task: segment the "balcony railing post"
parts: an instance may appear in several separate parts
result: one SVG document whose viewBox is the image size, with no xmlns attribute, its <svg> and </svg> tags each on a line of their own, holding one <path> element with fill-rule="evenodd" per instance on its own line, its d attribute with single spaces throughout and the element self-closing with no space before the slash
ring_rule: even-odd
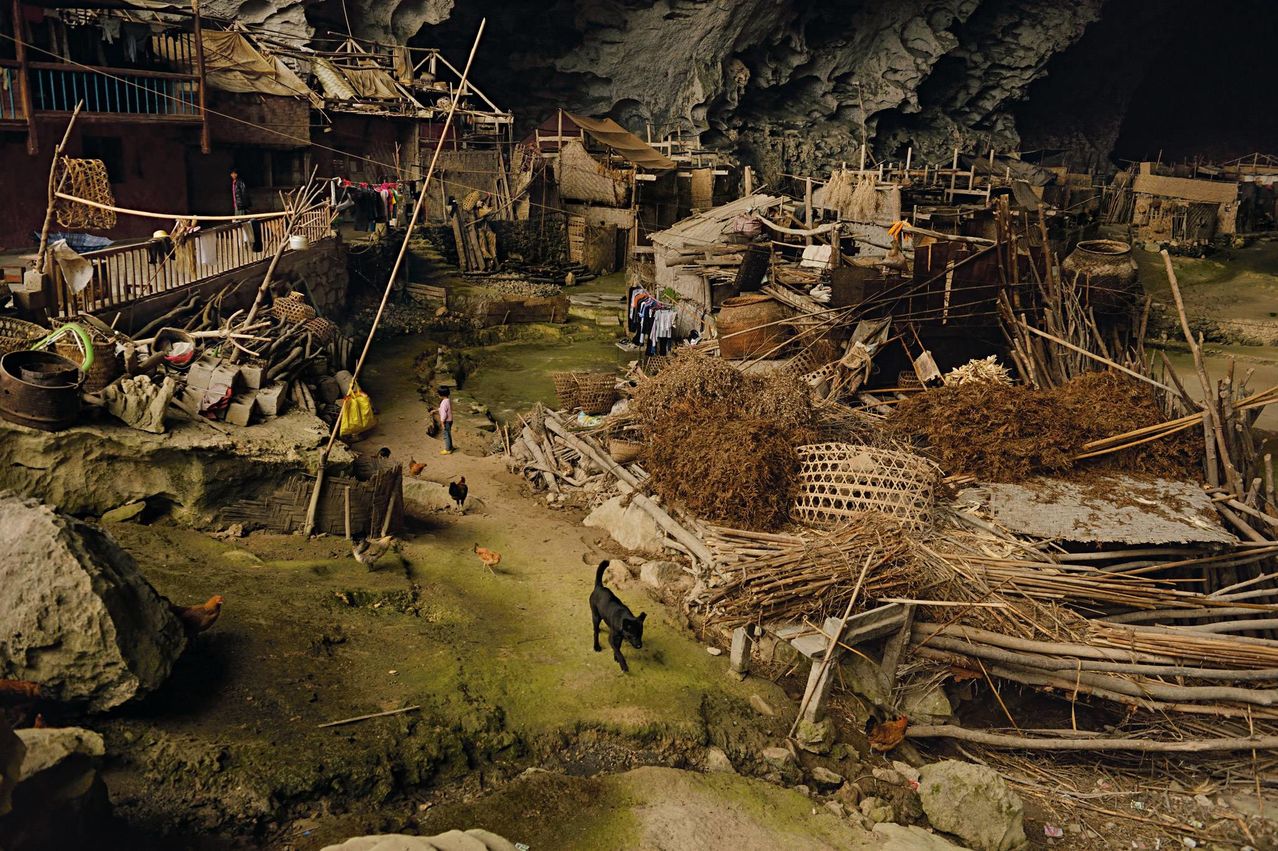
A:
<svg viewBox="0 0 1278 851">
<path fill-rule="evenodd" d="M 27 149 L 29 155 L 36 155 L 39 151 L 38 138 L 29 84 L 24 21 L 21 0 L 12 0 L 12 19 L 15 38 L 16 58 L 19 64 L 18 78 L 20 98 L 27 123 Z"/>
</svg>

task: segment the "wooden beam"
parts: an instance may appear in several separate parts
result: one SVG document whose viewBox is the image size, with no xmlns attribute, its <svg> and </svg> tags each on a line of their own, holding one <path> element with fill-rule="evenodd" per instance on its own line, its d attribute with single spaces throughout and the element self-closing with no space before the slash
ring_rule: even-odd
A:
<svg viewBox="0 0 1278 851">
<path fill-rule="evenodd" d="M 206 71 L 204 47 L 202 36 L 202 24 L 199 0 L 192 0 L 192 5 L 194 20 L 193 24 L 198 76 L 198 101 L 201 119 L 200 145 L 202 154 L 208 155 L 211 151 L 211 145 L 208 118 L 206 108 Z"/>
<path fill-rule="evenodd" d="M 27 124 L 27 153 L 33 156 L 39 153 L 39 145 L 34 113 L 31 99 L 23 15 L 21 0 L 12 0 L 12 19 L 15 42 L 16 58 L 19 64 L 18 77 L 19 93 Z"/>
</svg>

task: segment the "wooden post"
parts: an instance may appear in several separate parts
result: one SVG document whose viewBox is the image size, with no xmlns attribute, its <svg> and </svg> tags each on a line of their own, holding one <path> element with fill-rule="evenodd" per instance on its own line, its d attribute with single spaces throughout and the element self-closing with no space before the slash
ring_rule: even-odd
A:
<svg viewBox="0 0 1278 851">
<path fill-rule="evenodd" d="M 193 25 L 199 83 L 198 100 L 201 118 L 200 145 L 202 154 L 208 155 L 211 151 L 211 145 L 206 105 L 206 76 L 205 57 L 202 36 L 202 21 L 199 0 L 192 0 L 194 21 Z"/>
<path fill-rule="evenodd" d="M 36 155 L 39 151 L 37 130 L 30 93 L 29 70 L 27 62 L 26 45 L 21 0 L 12 0 L 12 18 L 16 58 L 19 64 L 18 75 L 19 94 L 27 124 L 27 150 L 29 155 Z"/>
<path fill-rule="evenodd" d="M 751 627 L 737 627 L 732 634 L 729 664 L 729 672 L 743 679 L 749 672 L 754 641 L 753 637 L 750 633 Z"/>
<path fill-rule="evenodd" d="M 812 179 L 810 176 L 805 178 L 805 227 L 810 230 L 813 225 L 813 190 Z M 811 235 L 806 236 L 806 244 L 811 245 L 813 241 Z"/>
<path fill-rule="evenodd" d="M 836 222 L 833 227 L 831 233 L 831 242 L 832 248 L 830 262 L 832 268 L 839 268 L 841 265 L 841 224 Z"/>
<path fill-rule="evenodd" d="M 860 149 L 860 160 L 859 171 L 864 173 L 867 155 L 867 147 L 865 142 L 862 142 Z"/>
<path fill-rule="evenodd" d="M 743 188 L 744 192 L 743 197 L 748 197 L 753 194 L 753 178 L 751 165 L 745 165 L 743 173 Z"/>
<path fill-rule="evenodd" d="M 951 202 L 953 190 L 956 188 L 956 180 L 959 157 L 959 146 L 954 147 L 950 178 Z"/>
<path fill-rule="evenodd" d="M 912 146 L 907 147 L 907 156 L 905 166 L 905 175 L 908 180 L 912 161 Z"/>
</svg>

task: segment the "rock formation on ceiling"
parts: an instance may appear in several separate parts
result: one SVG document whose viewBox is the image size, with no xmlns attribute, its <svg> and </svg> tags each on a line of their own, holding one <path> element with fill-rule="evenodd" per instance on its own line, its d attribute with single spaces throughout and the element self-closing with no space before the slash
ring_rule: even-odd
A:
<svg viewBox="0 0 1278 851">
<path fill-rule="evenodd" d="M 347 17 L 357 36 L 442 48 L 456 59 L 464 57 L 481 16 L 490 21 L 474 75 L 477 83 L 529 124 L 561 106 L 591 114 L 610 114 L 636 131 L 698 133 L 705 144 L 732 150 L 772 179 L 781 171 L 811 169 L 854 158 L 863 138 L 877 157 L 898 157 L 912 144 L 917 157 L 942 162 L 958 143 L 970 150 L 1014 148 L 1021 142 L 1013 110 L 1056 55 L 1075 43 L 1100 16 L 1106 0 L 900 0 L 894 4 L 873 0 L 554 0 L 539 4 L 473 0 L 459 5 L 450 0 L 312 0 L 210 0 L 222 13 L 295 30 L 304 10 L 312 32 L 344 29 Z"/>
</svg>

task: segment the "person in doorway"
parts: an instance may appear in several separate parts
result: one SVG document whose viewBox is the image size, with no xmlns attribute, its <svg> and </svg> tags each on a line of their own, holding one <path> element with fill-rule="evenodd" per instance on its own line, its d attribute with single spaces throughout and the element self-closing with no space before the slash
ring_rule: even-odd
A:
<svg viewBox="0 0 1278 851">
<path fill-rule="evenodd" d="M 438 392 L 441 399 L 438 412 L 443 433 L 444 447 L 439 454 L 446 455 L 452 454 L 454 448 L 451 435 L 453 421 L 452 408 L 450 396 L 450 389 L 446 387 L 439 387 Z"/>
<path fill-rule="evenodd" d="M 240 178 L 237 169 L 233 168 L 230 173 L 231 181 L 231 194 L 234 215 L 246 215 L 251 213 L 252 209 L 250 194 L 246 182 Z M 262 252 L 262 236 L 260 219 L 251 219 L 248 223 L 247 239 L 253 252 Z"/>
<path fill-rule="evenodd" d="M 230 173 L 231 183 L 231 194 L 233 205 L 233 211 L 235 215 L 247 214 L 251 212 L 251 201 L 247 185 L 244 180 L 240 178 L 238 170 L 233 168 Z"/>
</svg>

